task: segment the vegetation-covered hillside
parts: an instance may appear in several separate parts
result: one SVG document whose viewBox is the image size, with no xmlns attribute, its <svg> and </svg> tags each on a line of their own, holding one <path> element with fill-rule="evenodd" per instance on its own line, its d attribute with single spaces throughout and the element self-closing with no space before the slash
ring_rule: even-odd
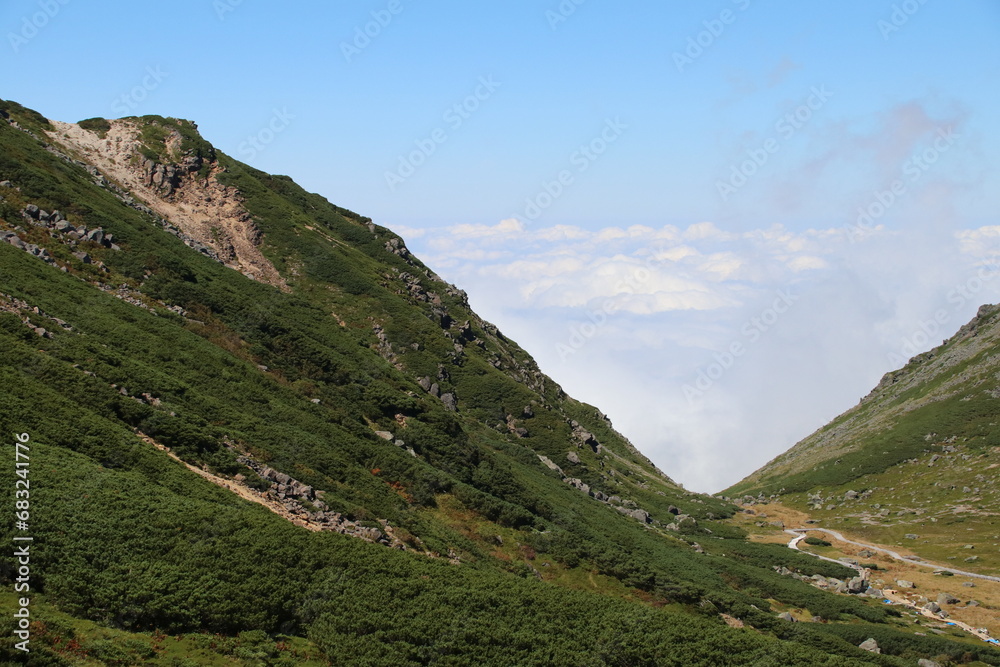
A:
<svg viewBox="0 0 1000 667">
<path fill-rule="evenodd" d="M 30 517 L 22 527 L 5 521 L 0 539 L 30 536 L 31 655 L 18 651 L 13 615 L 0 620 L 0 655 L 12 664 L 311 665 L 913 665 L 918 657 L 948 656 L 1000 665 L 1000 654 L 978 644 L 915 635 L 871 599 L 822 591 L 786 573 L 850 578 L 852 570 L 777 546 L 749 542 L 742 531 L 721 521 L 736 510 L 727 502 L 686 492 L 653 466 L 597 409 L 569 398 L 514 342 L 472 312 L 464 294 L 423 265 L 394 233 L 300 188 L 288 177 L 266 175 L 215 150 L 189 121 L 154 117 L 58 123 L 11 102 L 0 102 L 0 422 L 6 460 L 0 478 L 14 503 L 16 435 L 26 433 L 29 449 Z M 807 609 L 827 622 L 792 624 L 776 616 L 788 608 Z M 14 591 L 15 562 L 0 561 L 5 594 Z M 885 649 L 879 655 L 857 648 L 865 638 L 877 636 Z"/>
<path fill-rule="evenodd" d="M 902 369 L 886 374 L 876 388 L 861 402 L 726 492 L 738 499 L 778 498 L 786 505 L 807 511 L 815 518 L 881 542 L 902 545 L 928 559 L 972 571 L 996 575 L 1000 570 L 1000 556 L 996 548 L 1000 535 L 1000 488 L 996 471 L 1000 464 L 1000 316 L 1000 306 L 982 306 L 976 317 L 943 344 L 910 360 Z"/>
</svg>

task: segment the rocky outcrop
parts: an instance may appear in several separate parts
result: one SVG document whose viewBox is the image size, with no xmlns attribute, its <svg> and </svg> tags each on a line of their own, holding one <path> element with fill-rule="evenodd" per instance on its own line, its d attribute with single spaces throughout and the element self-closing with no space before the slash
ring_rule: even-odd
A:
<svg viewBox="0 0 1000 667">
<path fill-rule="evenodd" d="M 261 234 L 244 206 L 242 196 L 235 188 L 223 185 L 216 178 L 224 169 L 216 163 L 204 164 L 202 157 L 180 154 L 181 137 L 174 131 L 166 139 L 167 152 L 176 157 L 174 162 L 158 162 L 143 154 L 138 120 L 110 120 L 111 127 L 103 138 L 74 124 L 51 121 L 56 130 L 50 136 L 67 151 L 78 155 L 90 163 L 88 170 L 108 188 L 108 181 L 116 181 L 129 192 L 128 199 L 140 198 L 144 205 L 134 205 L 168 220 L 183 234 L 198 244 L 197 249 L 254 279 L 287 289 L 283 278 L 259 249 Z"/>
<path fill-rule="evenodd" d="M 406 546 L 391 534 L 387 521 L 380 520 L 383 530 L 357 523 L 330 509 L 322 499 L 323 493 L 284 473 L 280 472 L 260 463 L 248 456 L 240 454 L 236 460 L 251 470 L 263 480 L 269 482 L 268 488 L 262 492 L 257 492 L 266 500 L 281 506 L 288 516 L 302 521 L 314 529 L 330 531 L 405 550 Z M 246 479 L 238 476 L 234 481 L 242 484 Z"/>
</svg>

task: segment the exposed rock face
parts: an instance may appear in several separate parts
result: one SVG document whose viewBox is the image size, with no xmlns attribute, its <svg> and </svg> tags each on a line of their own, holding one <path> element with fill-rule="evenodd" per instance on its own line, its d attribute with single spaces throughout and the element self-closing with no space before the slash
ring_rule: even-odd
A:
<svg viewBox="0 0 1000 667">
<path fill-rule="evenodd" d="M 580 425 L 577 421 L 574 420 L 569 423 L 573 430 L 572 435 L 574 439 L 577 443 L 578 447 L 588 446 L 597 451 L 599 444 L 595 436 Z"/>
<path fill-rule="evenodd" d="M 292 477 L 262 464 L 247 456 L 239 455 L 236 460 L 256 473 L 259 477 L 272 483 L 266 491 L 257 493 L 270 503 L 279 505 L 282 514 L 291 520 L 305 521 L 313 529 L 332 531 L 405 550 L 405 544 L 395 538 L 387 521 L 381 520 L 382 530 L 369 526 L 364 526 L 348 519 L 339 513 L 331 511 L 321 498 L 322 493 Z M 233 481 L 242 483 L 242 479 Z"/>
<path fill-rule="evenodd" d="M 159 164 L 140 155 L 139 126 L 135 120 L 110 120 L 111 128 L 103 139 L 75 124 L 51 121 L 56 130 L 50 137 L 70 152 L 93 164 L 100 173 L 118 182 L 144 202 L 149 209 L 178 226 L 182 231 L 213 251 L 220 260 L 251 278 L 285 288 L 284 280 L 273 265 L 259 250 L 260 233 L 243 204 L 243 200 L 236 189 L 222 185 L 215 177 L 223 169 L 216 164 L 210 165 L 206 179 L 197 175 L 205 169 L 200 157 L 181 156 L 176 164 Z M 167 148 L 178 152 L 181 139 L 176 133 L 167 138 Z"/>
</svg>

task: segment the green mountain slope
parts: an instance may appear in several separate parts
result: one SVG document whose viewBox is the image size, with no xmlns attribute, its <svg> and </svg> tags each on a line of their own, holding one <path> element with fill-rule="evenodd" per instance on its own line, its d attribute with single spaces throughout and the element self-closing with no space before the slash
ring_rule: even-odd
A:
<svg viewBox="0 0 1000 667">
<path fill-rule="evenodd" d="M 31 536 L 32 664 L 305 664 L 309 651 L 333 664 L 438 665 L 764 665 L 904 665 L 914 655 L 964 654 L 1000 665 L 1000 655 L 976 644 L 915 635 L 872 600 L 828 594 L 773 568 L 845 578 L 853 572 L 774 545 L 755 544 L 722 520 L 735 510 L 728 502 L 686 492 L 650 463 L 596 408 L 575 401 L 540 371 L 527 353 L 471 310 L 465 296 L 412 256 L 396 234 L 299 187 L 287 177 L 266 175 L 215 150 L 190 122 L 156 117 L 60 124 L 11 102 L 0 102 L 0 429 L 10 465 L 0 466 L 0 482 L 15 489 L 15 434 L 27 436 L 31 463 L 19 477 L 31 483 L 27 526 L 4 524 L 1 539 Z M 775 617 L 785 607 L 805 608 L 833 623 L 792 625 Z M 14 616 L 4 615 L 0 654 L 18 665 Z M 859 649 L 858 631 L 895 647 L 879 657 Z M 3 560 L 0 577 L 12 591 L 16 564 Z M 172 641 L 192 651 L 184 659 L 163 645 Z"/>
<path fill-rule="evenodd" d="M 782 502 L 876 539 L 905 546 L 934 561 L 958 560 L 966 570 L 997 574 L 1000 563 L 995 547 L 1000 531 L 1000 498 L 996 470 L 1000 465 L 1000 397 L 997 378 L 1000 371 L 1000 306 L 982 306 L 976 317 L 940 346 L 910 360 L 902 369 L 886 374 L 876 388 L 861 402 L 724 493 L 741 499 L 780 496 Z M 979 547 L 973 554 L 962 549 L 968 544 Z"/>
</svg>

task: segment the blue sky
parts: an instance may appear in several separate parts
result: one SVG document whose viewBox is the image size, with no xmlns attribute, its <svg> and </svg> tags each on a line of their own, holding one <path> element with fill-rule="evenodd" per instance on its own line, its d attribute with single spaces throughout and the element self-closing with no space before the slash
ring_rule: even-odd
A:
<svg viewBox="0 0 1000 667">
<path fill-rule="evenodd" d="M 263 170 L 290 175 L 305 187 L 403 233 L 414 250 L 450 280 L 468 289 L 476 309 L 520 340 L 572 394 L 600 405 L 657 463 L 694 489 L 711 492 L 737 480 L 857 400 L 896 362 L 907 341 L 942 307 L 949 315 L 929 347 L 954 330 L 982 303 L 1000 296 L 990 277 L 960 304 L 949 296 L 992 262 L 999 236 L 1000 5 L 990 0 L 791 2 L 736 1 L 611 3 L 604 0 L 440 2 L 395 1 L 268 3 L 252 0 L 183 0 L 163 5 L 110 0 L 96 8 L 79 0 L 7 0 L 0 9 L 4 56 L 0 93 L 58 120 L 157 114 L 193 119 L 216 147 Z M 791 288 L 798 300 L 695 400 L 683 390 L 734 343 L 750 343 L 743 327 Z M 594 333 L 566 354 L 575 327 L 598 321 Z M 859 224 L 859 208 L 875 214 Z"/>
</svg>

